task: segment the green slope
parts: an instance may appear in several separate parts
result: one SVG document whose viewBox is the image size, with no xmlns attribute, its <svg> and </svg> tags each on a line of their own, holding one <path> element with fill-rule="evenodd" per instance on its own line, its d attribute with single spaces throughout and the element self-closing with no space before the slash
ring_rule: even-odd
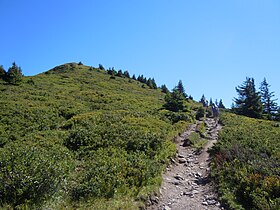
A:
<svg viewBox="0 0 280 210">
<path fill-rule="evenodd" d="M 212 165 L 212 177 L 216 180 L 221 201 L 230 209 L 271 209 L 278 210 L 280 207 L 280 126 L 279 122 L 254 119 L 229 113 L 225 113 L 221 116 L 221 120 L 225 125 L 219 135 L 219 141 L 212 150 L 214 157 Z"/>
<path fill-rule="evenodd" d="M 48 208 L 59 209 L 63 208 L 122 209 L 130 209 L 141 205 L 141 199 L 156 189 L 160 183 L 161 173 L 170 156 L 175 154 L 175 147 L 171 141 L 174 136 L 185 128 L 194 118 L 192 109 L 198 106 L 194 103 L 186 103 L 187 108 L 183 115 L 189 120 L 174 123 L 170 119 L 176 117 L 173 113 L 162 109 L 165 95 L 159 89 L 155 90 L 134 80 L 128 78 L 112 77 L 102 70 L 69 62 L 44 73 L 30 77 L 25 77 L 20 85 L 8 85 L 0 80 L 0 184 L 0 206 L 7 208 Z"/>
</svg>

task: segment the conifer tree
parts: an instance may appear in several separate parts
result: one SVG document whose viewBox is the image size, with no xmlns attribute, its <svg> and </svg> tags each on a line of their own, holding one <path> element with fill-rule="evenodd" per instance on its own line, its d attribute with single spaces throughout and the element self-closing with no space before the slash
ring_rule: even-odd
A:
<svg viewBox="0 0 280 210">
<path fill-rule="evenodd" d="M 206 99 L 204 94 L 203 94 L 199 102 L 203 104 L 206 102 Z"/>
<path fill-rule="evenodd" d="M 263 114 L 266 115 L 267 118 L 271 120 L 272 119 L 273 119 L 276 113 L 278 107 L 277 106 L 276 99 L 273 99 L 274 95 L 274 92 L 270 92 L 269 87 L 270 89 L 270 85 L 267 82 L 265 77 L 263 81 L 261 84 L 260 88 L 261 100 L 263 107 Z"/>
<path fill-rule="evenodd" d="M 6 75 L 6 72 L 3 66 L 1 64 L 0 69 L 0 79 L 4 80 Z"/>
<path fill-rule="evenodd" d="M 254 118 L 261 118 L 262 116 L 262 107 L 261 98 L 259 92 L 257 92 L 255 88 L 254 80 L 253 78 L 249 78 L 247 77 L 243 84 L 235 88 L 237 92 L 239 97 L 238 98 L 234 98 L 235 104 L 235 105 L 234 109 L 237 114 L 239 114 Z"/>
<path fill-rule="evenodd" d="M 213 105 L 213 101 L 211 97 L 210 99 L 209 104 L 211 107 Z"/>
<path fill-rule="evenodd" d="M 9 68 L 7 72 L 7 76 L 6 79 L 8 83 L 13 84 L 19 84 L 17 83 L 21 82 L 23 76 L 21 68 L 17 66 L 15 62 L 13 62 L 12 67 Z"/>
<path fill-rule="evenodd" d="M 164 107 L 164 108 L 171 111 L 176 112 L 183 111 L 184 107 L 184 103 L 185 97 L 180 93 L 178 89 L 175 88 L 171 93 L 168 92 L 165 97 L 166 104 L 165 102 Z"/>
<path fill-rule="evenodd" d="M 121 77 L 123 76 L 122 70 L 120 70 L 118 71 L 116 76 Z"/>
<path fill-rule="evenodd" d="M 168 93 L 169 91 L 166 85 L 165 84 L 161 86 L 161 91 L 164 93 Z"/>
<path fill-rule="evenodd" d="M 128 71 L 124 71 L 123 75 L 125 76 L 123 77 L 130 78 L 130 75 Z"/>
<path fill-rule="evenodd" d="M 178 85 L 177 84 L 176 88 L 179 92 L 181 94 L 186 98 L 187 97 L 187 93 L 186 95 L 185 90 L 183 84 L 181 80 L 179 80 Z"/>
<path fill-rule="evenodd" d="M 220 99 L 218 106 L 218 108 L 225 109 L 225 107 L 222 101 L 222 99 Z"/>
</svg>

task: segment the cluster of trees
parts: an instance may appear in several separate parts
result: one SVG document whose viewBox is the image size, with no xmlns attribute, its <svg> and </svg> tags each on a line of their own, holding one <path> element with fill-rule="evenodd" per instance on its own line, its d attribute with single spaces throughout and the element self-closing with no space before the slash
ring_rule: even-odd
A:
<svg viewBox="0 0 280 210">
<path fill-rule="evenodd" d="M 0 79 L 5 81 L 9 83 L 10 84 L 15 84 L 13 85 L 19 84 L 22 80 L 23 76 L 21 68 L 19 66 L 18 67 L 14 61 L 12 65 L 7 72 L 1 64 L 0 69 Z"/>
<path fill-rule="evenodd" d="M 183 111 L 184 111 L 184 103 L 187 99 L 187 95 L 185 91 L 185 89 L 181 80 L 179 80 L 177 87 L 176 85 L 170 93 L 167 88 L 167 93 L 165 97 L 165 101 L 164 108 L 170 111 L 176 112 Z M 165 85 L 164 87 L 166 87 Z"/>
<path fill-rule="evenodd" d="M 219 103 L 217 99 L 216 99 L 214 103 L 212 99 L 211 97 L 209 103 L 204 94 L 203 94 L 199 102 L 203 104 L 203 105 L 207 105 L 211 106 L 214 104 L 219 108 L 224 109 L 225 109 L 225 107 L 221 98 L 219 101 Z"/>
<path fill-rule="evenodd" d="M 261 91 L 257 91 L 255 84 L 254 78 L 248 78 L 247 76 L 246 80 L 239 86 L 235 88 L 238 94 L 238 97 L 233 99 L 235 103 L 232 106 L 233 112 L 242 115 L 254 118 L 260 118 L 272 120 L 280 120 L 280 108 L 275 101 L 278 99 L 274 99 L 274 92 L 270 92 L 270 86 L 264 77 L 259 89 Z"/>
<path fill-rule="evenodd" d="M 132 79 L 136 81 L 138 81 L 149 86 L 152 89 L 156 89 L 158 88 L 154 78 L 148 78 L 148 79 L 142 75 L 139 75 L 136 79 L 136 76 L 134 75 L 131 77 L 129 72 L 127 70 L 125 71 L 120 70 L 116 71 L 113 66 L 111 69 L 110 67 L 107 71 L 108 74 L 111 75 L 111 78 L 119 77 Z M 99 69 L 104 70 L 106 70 L 105 69 L 102 64 L 99 64 Z"/>
</svg>

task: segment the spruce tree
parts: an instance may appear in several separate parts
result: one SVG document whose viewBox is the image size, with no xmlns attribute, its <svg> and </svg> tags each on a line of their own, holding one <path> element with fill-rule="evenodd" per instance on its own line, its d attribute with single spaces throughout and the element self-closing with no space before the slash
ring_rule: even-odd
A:
<svg viewBox="0 0 280 210">
<path fill-rule="evenodd" d="M 225 107 L 222 101 L 222 99 L 220 99 L 218 106 L 218 108 L 225 109 Z"/>
<path fill-rule="evenodd" d="M 7 72 L 7 76 L 6 79 L 8 83 L 13 84 L 19 84 L 17 83 L 21 82 L 23 76 L 21 68 L 17 66 L 15 62 L 13 62 L 12 67 L 9 68 Z"/>
<path fill-rule="evenodd" d="M 185 90 L 183 84 L 181 80 L 179 80 L 178 85 L 177 84 L 176 88 L 179 92 L 181 94 L 186 98 L 187 97 L 187 93 L 186 95 Z"/>
<path fill-rule="evenodd" d="M 235 105 L 234 109 L 237 114 L 243 115 L 254 118 L 261 118 L 262 116 L 262 106 L 260 93 L 256 91 L 255 87 L 254 80 L 253 78 L 249 78 L 247 77 L 243 84 L 235 88 L 237 92 L 239 97 L 238 98 L 234 98 Z"/>
<path fill-rule="evenodd" d="M 270 85 L 267 82 L 265 77 L 263 81 L 261 84 L 260 88 L 261 100 L 263 107 L 263 113 L 267 119 L 271 120 L 274 118 L 278 107 L 277 106 L 276 99 L 273 99 L 274 95 L 274 92 L 270 92 L 269 87 L 270 89 Z"/>
<path fill-rule="evenodd" d="M 168 93 L 169 91 L 166 85 L 165 84 L 161 86 L 161 91 L 164 93 Z"/>
<path fill-rule="evenodd" d="M 173 89 L 173 92 L 169 93 L 169 92 L 166 94 L 165 99 L 166 103 L 164 104 L 164 108 L 171 111 L 176 112 L 183 111 L 184 107 L 184 103 L 185 97 L 180 93 L 178 89 L 174 88 L 176 89 Z"/>
<path fill-rule="evenodd" d="M 128 71 L 124 71 L 123 75 L 125 76 L 123 77 L 130 78 L 130 75 Z"/>
<path fill-rule="evenodd" d="M 204 94 L 203 94 L 199 102 L 203 104 L 203 107 L 207 107 L 208 106 L 208 102 Z"/>
<path fill-rule="evenodd" d="M 1 64 L 0 69 L 0 79 L 4 80 L 6 76 L 6 72 L 3 66 Z"/>
</svg>

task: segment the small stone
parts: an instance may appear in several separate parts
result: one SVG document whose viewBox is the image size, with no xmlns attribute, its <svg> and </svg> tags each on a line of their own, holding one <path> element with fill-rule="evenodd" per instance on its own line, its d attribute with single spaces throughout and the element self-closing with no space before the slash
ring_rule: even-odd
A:
<svg viewBox="0 0 280 210">
<path fill-rule="evenodd" d="M 174 181 L 174 182 L 171 183 L 175 185 L 180 185 L 182 183 L 178 181 Z"/>
<path fill-rule="evenodd" d="M 207 199 L 207 201 L 206 201 L 208 205 L 214 205 L 218 202 L 214 199 Z"/>
<path fill-rule="evenodd" d="M 194 194 L 191 192 L 183 192 L 184 195 L 188 196 L 192 196 Z"/>
<path fill-rule="evenodd" d="M 178 158 L 185 158 L 185 156 L 180 154 L 178 154 Z"/>
<path fill-rule="evenodd" d="M 164 208 L 162 209 L 166 210 L 170 210 L 172 209 L 168 206 L 164 206 Z"/>
<path fill-rule="evenodd" d="M 199 177 L 201 177 L 203 175 L 199 172 L 198 171 L 195 175 Z"/>
<path fill-rule="evenodd" d="M 181 176 L 177 174 L 177 175 L 174 176 L 175 179 L 179 180 L 183 180 L 185 179 Z"/>
<path fill-rule="evenodd" d="M 205 200 L 203 203 L 202 201 L 202 205 L 204 205 L 208 206 L 208 204 Z"/>
<path fill-rule="evenodd" d="M 178 161 L 180 164 L 185 163 L 188 161 L 184 158 L 179 158 Z"/>
<path fill-rule="evenodd" d="M 199 192 L 200 191 L 194 190 L 193 189 L 193 194 L 198 194 Z"/>
</svg>

